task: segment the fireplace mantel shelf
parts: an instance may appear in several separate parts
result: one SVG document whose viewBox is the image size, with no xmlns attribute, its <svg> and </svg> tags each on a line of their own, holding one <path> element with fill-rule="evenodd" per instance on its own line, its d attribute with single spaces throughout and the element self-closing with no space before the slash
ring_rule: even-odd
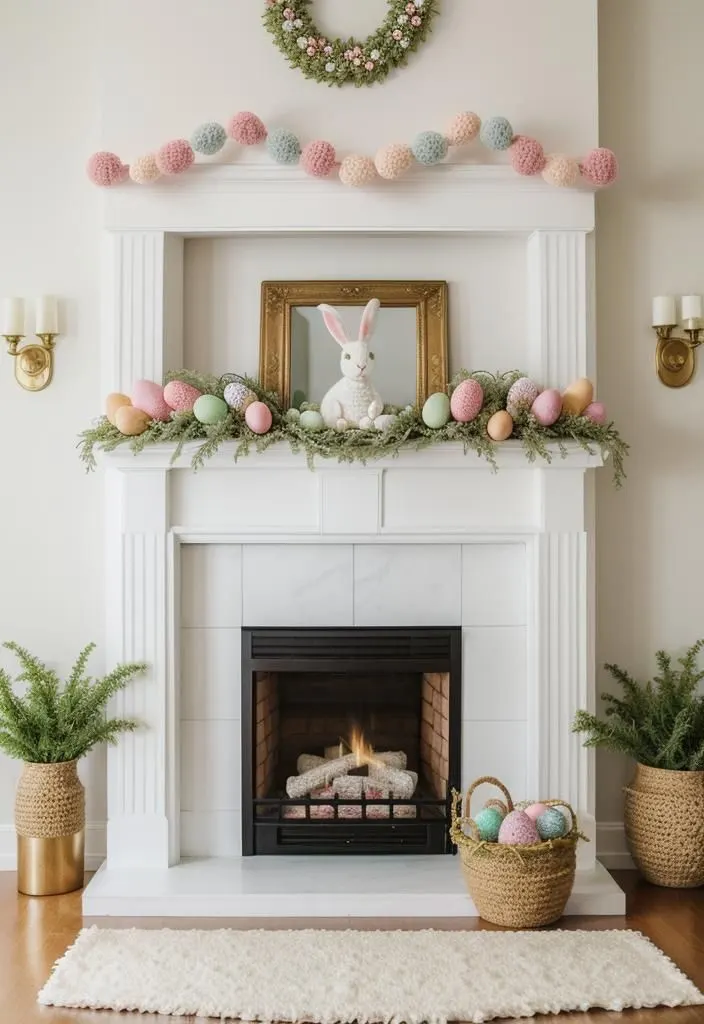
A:
<svg viewBox="0 0 704 1024">
<path fill-rule="evenodd" d="M 483 458 L 470 451 L 465 453 L 462 444 L 448 443 L 420 450 L 409 447 L 395 455 L 371 459 L 366 463 L 341 463 L 334 459 L 315 458 L 315 469 L 342 471 L 366 469 L 377 472 L 389 468 L 453 469 L 493 471 L 491 465 Z M 547 445 L 553 459 L 550 463 L 539 457 L 533 462 L 528 461 L 520 441 L 508 441 L 496 449 L 496 464 L 499 469 L 525 470 L 587 470 L 603 466 L 607 458 L 595 447 L 590 454 L 574 441 L 565 444 L 567 455 L 562 457 L 558 444 Z M 202 442 L 190 442 L 184 446 L 180 456 L 174 461 L 175 444 L 152 445 L 135 455 L 127 446 L 101 455 L 107 467 L 126 471 L 187 469 Z M 223 443 L 216 453 L 204 463 L 203 470 L 229 468 L 233 470 L 288 468 L 306 468 L 306 454 L 293 452 L 286 442 L 276 443 L 262 453 L 253 452 L 235 461 L 236 440 Z"/>
</svg>

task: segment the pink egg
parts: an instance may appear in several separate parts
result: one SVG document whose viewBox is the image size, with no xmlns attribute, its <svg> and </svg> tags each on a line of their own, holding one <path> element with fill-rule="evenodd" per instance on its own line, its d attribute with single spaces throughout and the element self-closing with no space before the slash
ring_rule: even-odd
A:
<svg viewBox="0 0 704 1024">
<path fill-rule="evenodd" d="M 479 382 L 471 378 L 461 382 L 455 389 L 451 397 L 450 406 L 451 414 L 457 422 L 466 423 L 474 420 L 482 408 L 484 397 L 483 390 Z"/>
<path fill-rule="evenodd" d="M 535 399 L 531 407 L 531 411 L 536 420 L 543 426 L 548 427 L 554 424 L 560 416 L 562 409 L 562 396 L 558 389 L 547 389 L 538 395 Z"/>
<path fill-rule="evenodd" d="M 514 810 L 504 818 L 499 831 L 498 842 L 509 845 L 530 845 L 541 842 L 535 822 L 523 811 Z"/>
<path fill-rule="evenodd" d="M 547 806 L 542 803 L 538 802 L 530 805 L 524 808 L 524 813 L 535 822 L 539 816 L 543 814 L 547 810 Z"/>
<path fill-rule="evenodd" d="M 245 411 L 245 420 L 247 425 L 254 433 L 261 434 L 267 433 L 272 424 L 272 413 L 265 403 L 258 401 L 248 405 Z"/>
<path fill-rule="evenodd" d="M 163 396 L 166 403 L 172 410 L 179 412 L 191 412 L 196 401 L 203 393 L 193 386 L 185 382 L 177 380 L 172 380 L 163 388 Z"/>
<path fill-rule="evenodd" d="M 593 422 L 600 425 L 605 425 L 607 418 L 607 414 L 604 404 L 600 402 L 592 402 L 587 406 L 582 415 L 588 418 Z"/>
<path fill-rule="evenodd" d="M 133 406 L 145 412 L 151 419 L 165 421 L 170 419 L 172 410 L 165 400 L 163 388 L 154 382 L 146 380 L 140 380 L 134 384 L 131 395 Z"/>
</svg>

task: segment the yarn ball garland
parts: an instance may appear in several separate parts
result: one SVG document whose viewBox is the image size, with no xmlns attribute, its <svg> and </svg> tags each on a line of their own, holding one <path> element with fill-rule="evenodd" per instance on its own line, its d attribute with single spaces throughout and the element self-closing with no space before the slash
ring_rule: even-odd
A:
<svg viewBox="0 0 704 1024">
<path fill-rule="evenodd" d="M 367 156 L 354 154 L 346 157 L 342 160 L 339 170 L 339 177 L 343 184 L 352 187 L 364 187 L 374 182 L 377 178 L 377 171 L 373 160 Z"/>
<path fill-rule="evenodd" d="M 336 162 L 336 154 L 334 146 L 329 142 L 321 140 L 315 140 L 304 147 L 301 154 L 301 165 L 306 173 L 314 177 L 324 178 L 329 176 Z"/>
<path fill-rule="evenodd" d="M 439 163 L 447 156 L 449 145 L 447 137 L 435 131 L 423 131 L 416 136 L 411 146 L 411 150 L 416 161 L 427 166 Z"/>
<path fill-rule="evenodd" d="M 514 138 L 514 134 L 513 129 L 510 123 L 505 117 L 496 116 L 490 118 L 482 124 L 480 131 L 480 137 L 481 141 L 487 148 L 498 151 L 507 150 L 511 145 Z"/>
<path fill-rule="evenodd" d="M 93 154 L 88 160 L 86 169 L 89 179 L 95 184 L 102 187 L 110 187 L 120 184 L 125 178 L 129 171 L 128 166 L 123 164 L 119 157 L 113 153 L 105 151 L 101 151 Z"/>
<path fill-rule="evenodd" d="M 394 180 L 399 178 L 408 171 L 413 162 L 413 154 L 411 148 L 403 144 L 393 143 L 379 149 L 374 159 L 375 168 L 380 177 L 387 180 Z"/>
<path fill-rule="evenodd" d="M 290 165 L 298 163 L 301 156 L 301 146 L 296 134 L 286 129 L 279 128 L 269 132 L 266 142 L 268 153 L 277 164 Z"/>
<path fill-rule="evenodd" d="M 607 148 L 599 147 L 590 151 L 580 165 L 581 174 L 589 183 L 599 187 L 604 187 L 613 183 L 618 176 L 618 164 L 615 154 Z"/>
<path fill-rule="evenodd" d="M 485 807 L 475 815 L 474 821 L 481 840 L 489 842 L 497 842 L 501 825 L 504 817 L 495 807 Z"/>
<path fill-rule="evenodd" d="M 547 807 L 542 814 L 538 816 L 535 822 L 538 834 L 541 840 L 546 841 L 563 837 L 569 830 L 569 824 L 564 814 L 557 807 Z"/>
<path fill-rule="evenodd" d="M 572 187 L 577 183 L 580 175 L 580 169 L 578 161 L 573 158 L 563 154 L 552 154 L 547 157 L 545 166 L 542 172 L 543 179 L 550 184 L 560 188 Z"/>
<path fill-rule="evenodd" d="M 202 155 L 211 156 L 221 151 L 227 140 L 227 135 L 225 129 L 218 122 L 206 122 L 195 129 L 191 137 L 191 145 L 194 151 Z"/>
<path fill-rule="evenodd" d="M 546 164 L 546 158 L 542 145 L 536 140 L 527 136 L 516 136 L 510 148 L 510 161 L 515 172 L 523 176 L 531 176 L 542 172 Z"/>
<path fill-rule="evenodd" d="M 463 112 L 456 115 L 449 124 L 446 134 L 446 138 L 451 146 L 459 147 L 470 143 L 478 136 L 481 128 L 481 120 L 477 114 L 472 112 Z"/>
<path fill-rule="evenodd" d="M 184 172 L 193 164 L 195 157 L 193 150 L 189 142 L 184 139 L 175 139 L 163 145 L 157 150 L 155 158 L 158 169 L 165 175 L 176 175 Z"/>
<path fill-rule="evenodd" d="M 247 406 L 245 413 L 245 421 L 248 427 L 255 433 L 261 435 L 266 434 L 271 428 L 273 420 L 272 412 L 266 404 L 260 401 L 255 401 Z"/>
<path fill-rule="evenodd" d="M 227 132 L 234 141 L 241 145 L 250 146 L 259 144 L 267 138 L 267 130 L 261 119 L 254 113 L 247 111 L 243 111 L 235 114 L 228 123 Z"/>
<path fill-rule="evenodd" d="M 151 153 L 142 156 L 133 161 L 129 169 L 129 176 L 131 180 L 138 184 L 148 184 L 156 180 L 161 176 L 161 172 L 158 167 L 155 154 Z"/>
</svg>

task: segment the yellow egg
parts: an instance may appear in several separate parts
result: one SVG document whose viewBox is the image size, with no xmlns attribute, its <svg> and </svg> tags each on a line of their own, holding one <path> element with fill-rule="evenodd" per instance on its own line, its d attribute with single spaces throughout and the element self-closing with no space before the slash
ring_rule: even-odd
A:
<svg viewBox="0 0 704 1024">
<path fill-rule="evenodd" d="M 584 411 L 592 402 L 594 390 L 593 385 L 587 378 L 580 378 L 563 391 L 562 402 L 563 411 L 573 415 L 581 415 Z"/>
<path fill-rule="evenodd" d="M 513 429 L 513 420 L 509 413 L 505 411 L 499 411 L 492 415 L 487 424 L 487 432 L 491 439 L 495 441 L 503 441 L 509 438 Z"/>
<path fill-rule="evenodd" d="M 132 406 L 125 406 L 123 405 L 116 410 L 115 417 L 115 425 L 122 434 L 128 436 L 136 436 L 141 434 L 146 430 L 150 423 L 150 417 L 144 412 Z"/>
<path fill-rule="evenodd" d="M 112 393 L 107 396 L 105 405 L 107 418 L 112 425 L 116 426 L 115 416 L 118 409 L 122 407 L 132 405 L 131 399 L 127 396 L 121 393 Z"/>
</svg>

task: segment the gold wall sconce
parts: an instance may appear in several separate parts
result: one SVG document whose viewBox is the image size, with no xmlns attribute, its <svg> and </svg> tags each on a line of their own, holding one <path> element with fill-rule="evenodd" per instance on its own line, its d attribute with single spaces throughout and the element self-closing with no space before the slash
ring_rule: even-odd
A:
<svg viewBox="0 0 704 1024">
<path fill-rule="evenodd" d="M 652 325 L 657 335 L 656 356 L 656 371 L 661 382 L 669 387 L 677 388 L 687 385 L 693 376 L 695 368 L 695 351 L 704 341 L 704 320 L 702 316 L 702 295 L 688 295 L 681 297 L 681 317 L 677 318 L 677 302 L 675 296 L 658 296 L 653 299 Z M 680 321 L 686 337 L 673 334 Z"/>
<path fill-rule="evenodd" d="M 31 343 L 21 346 L 25 333 L 25 304 L 22 298 L 10 298 L 5 300 L 2 325 L 2 332 L 8 346 L 8 353 L 14 358 L 15 377 L 20 386 L 29 391 L 38 392 L 50 385 L 53 376 L 54 340 L 58 334 L 58 301 L 52 296 L 43 296 L 36 301 L 35 333 L 40 343 Z"/>
</svg>

